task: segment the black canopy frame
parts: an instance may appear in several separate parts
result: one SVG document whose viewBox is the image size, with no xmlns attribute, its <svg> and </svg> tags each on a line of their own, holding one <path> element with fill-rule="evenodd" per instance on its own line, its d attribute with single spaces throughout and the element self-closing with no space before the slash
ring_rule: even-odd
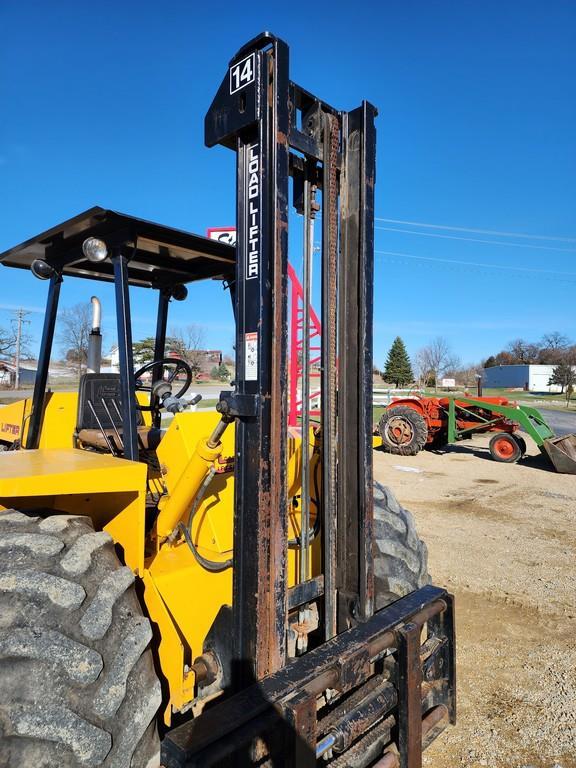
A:
<svg viewBox="0 0 576 768">
<path fill-rule="evenodd" d="M 169 301 L 175 286 L 207 279 L 215 279 L 233 285 L 235 272 L 235 248 L 220 242 L 99 207 L 94 207 L 1 254 L 0 263 L 7 267 L 29 269 L 38 258 L 54 268 L 49 283 L 45 317 L 30 419 L 24 448 L 38 448 L 41 428 L 45 393 L 62 281 L 67 276 L 113 282 L 115 287 L 117 325 L 122 401 L 124 457 L 133 460 L 139 459 L 136 425 L 136 410 L 133 406 L 134 388 L 134 365 L 132 343 L 129 286 L 158 289 L 158 303 L 155 342 L 155 359 L 164 358 Z M 107 245 L 108 257 L 101 262 L 91 262 L 83 253 L 82 244 L 89 237 L 99 238 Z"/>
</svg>

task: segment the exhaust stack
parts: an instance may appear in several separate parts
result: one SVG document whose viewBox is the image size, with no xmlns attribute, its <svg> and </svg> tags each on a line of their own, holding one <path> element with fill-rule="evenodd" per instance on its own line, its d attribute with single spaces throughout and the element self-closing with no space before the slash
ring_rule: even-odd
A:
<svg viewBox="0 0 576 768">
<path fill-rule="evenodd" d="M 101 305 L 100 300 L 95 296 L 91 296 L 92 310 L 92 328 L 88 340 L 87 363 L 87 373 L 100 373 L 101 359 L 102 337 L 100 330 L 101 316 Z"/>
</svg>

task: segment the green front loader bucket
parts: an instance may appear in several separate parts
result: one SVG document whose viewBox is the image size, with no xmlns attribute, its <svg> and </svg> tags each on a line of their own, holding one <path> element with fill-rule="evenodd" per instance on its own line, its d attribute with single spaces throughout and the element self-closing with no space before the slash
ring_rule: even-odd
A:
<svg viewBox="0 0 576 768">
<path fill-rule="evenodd" d="M 557 472 L 567 474 L 576 474 L 576 434 L 570 434 L 564 436 L 556 437 L 544 440 L 541 446 L 541 450 L 546 453 L 554 466 Z"/>
</svg>

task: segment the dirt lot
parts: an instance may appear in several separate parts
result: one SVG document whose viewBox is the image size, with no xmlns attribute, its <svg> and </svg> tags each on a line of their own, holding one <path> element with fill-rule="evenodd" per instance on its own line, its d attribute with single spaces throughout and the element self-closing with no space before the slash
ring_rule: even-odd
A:
<svg viewBox="0 0 576 768">
<path fill-rule="evenodd" d="M 392 456 L 377 450 L 374 457 L 375 478 L 391 486 L 402 503 L 415 514 L 420 536 L 428 543 L 430 572 L 436 584 L 448 587 L 456 596 L 458 675 L 458 725 L 443 734 L 424 755 L 425 768 L 480 768 L 576 768 L 576 476 L 559 475 L 549 470 L 535 445 L 528 440 L 528 456 L 518 466 L 498 463 L 489 458 L 487 437 L 476 437 L 472 440 L 449 448 L 443 453 L 424 452 L 414 457 Z"/>
</svg>

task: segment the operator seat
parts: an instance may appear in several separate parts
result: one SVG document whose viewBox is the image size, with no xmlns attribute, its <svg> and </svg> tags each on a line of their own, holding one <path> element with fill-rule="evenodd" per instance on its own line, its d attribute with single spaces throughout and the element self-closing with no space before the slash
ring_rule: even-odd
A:
<svg viewBox="0 0 576 768">
<path fill-rule="evenodd" d="M 77 425 L 75 433 L 76 441 L 80 446 L 111 452 L 116 455 L 122 455 L 124 447 L 122 441 L 123 428 L 122 421 L 121 388 L 120 373 L 87 373 L 81 377 L 79 391 Z M 144 424 L 141 411 L 137 410 L 137 427 L 139 448 L 145 450 L 156 450 L 165 431 Z"/>
</svg>

